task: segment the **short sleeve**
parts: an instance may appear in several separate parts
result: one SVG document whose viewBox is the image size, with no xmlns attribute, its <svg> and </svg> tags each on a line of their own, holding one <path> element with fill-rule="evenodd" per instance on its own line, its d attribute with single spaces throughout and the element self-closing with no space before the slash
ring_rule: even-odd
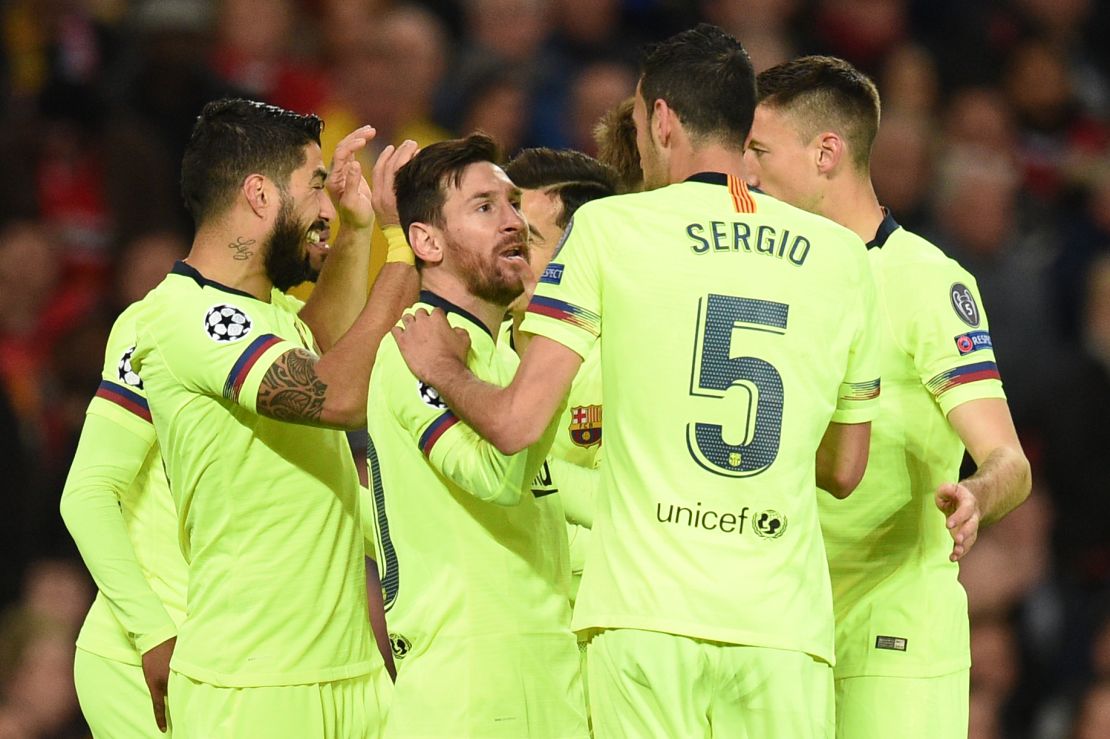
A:
<svg viewBox="0 0 1110 739">
<path fill-rule="evenodd" d="M 955 407 L 970 400 L 1005 397 L 995 356 L 987 318 L 977 284 L 972 276 L 951 261 L 939 265 L 897 272 L 898 282 L 887 287 L 887 298 L 894 327 L 902 326 L 906 336 L 899 338 L 904 350 L 912 355 L 915 368 L 922 383 L 930 392 L 946 415 Z M 899 295 L 912 297 L 909 301 L 901 302 Z"/>
<path fill-rule="evenodd" d="M 856 293 L 856 305 L 851 317 L 855 320 L 855 332 L 849 351 L 845 376 L 840 386 L 836 407 L 831 421 L 843 424 L 854 424 L 870 422 L 877 415 L 880 390 L 880 324 L 878 317 L 876 288 L 874 278 L 865 259 L 860 259 L 861 274 Z"/>
<path fill-rule="evenodd" d="M 275 311 L 285 311 L 284 306 L 274 306 L 234 295 L 206 291 L 202 295 L 207 301 L 193 300 L 168 314 L 154 316 L 151 338 L 170 373 L 185 387 L 197 393 L 226 398 L 255 413 L 259 386 L 268 369 L 283 354 L 291 350 L 305 348 L 302 344 L 282 338 L 275 316 Z M 296 316 L 290 316 L 290 326 L 295 322 Z"/>
<path fill-rule="evenodd" d="M 572 218 L 551 261 L 540 278 L 521 330 L 557 341 L 571 349 L 585 359 L 601 332 L 601 273 L 599 269 L 599 251 L 604 243 L 588 203 Z"/>
</svg>

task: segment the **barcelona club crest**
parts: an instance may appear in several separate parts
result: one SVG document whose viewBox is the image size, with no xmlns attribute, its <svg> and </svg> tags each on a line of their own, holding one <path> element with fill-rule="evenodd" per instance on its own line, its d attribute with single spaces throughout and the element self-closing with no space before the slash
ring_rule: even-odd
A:
<svg viewBox="0 0 1110 739">
<path fill-rule="evenodd" d="M 602 405 L 590 405 L 573 407 L 571 411 L 571 421 L 569 427 L 570 435 L 574 444 L 586 448 L 602 443 Z"/>
</svg>

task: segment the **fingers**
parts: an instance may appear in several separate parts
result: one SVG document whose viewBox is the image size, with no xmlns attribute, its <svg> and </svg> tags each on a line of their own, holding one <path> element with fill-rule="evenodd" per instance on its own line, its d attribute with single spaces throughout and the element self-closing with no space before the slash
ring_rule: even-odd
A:
<svg viewBox="0 0 1110 739">
<path fill-rule="evenodd" d="M 354 158 L 356 152 L 366 146 L 368 142 L 376 136 L 376 130 L 373 126 L 367 125 L 355 130 L 342 139 L 336 147 L 332 163 L 333 169 L 343 166 Z"/>
<path fill-rule="evenodd" d="M 418 146 L 415 141 L 406 140 L 399 146 L 395 147 L 391 145 L 385 147 L 375 163 L 371 175 L 372 188 L 374 206 L 380 222 L 384 225 L 397 225 L 400 221 L 397 212 L 396 198 L 394 192 L 394 182 L 397 171 L 415 156 Z"/>
<path fill-rule="evenodd" d="M 977 539 L 978 530 L 981 518 L 977 500 L 972 492 L 962 484 L 945 483 L 938 488 L 936 496 L 937 507 L 947 514 L 946 525 L 954 544 L 949 561 L 958 561 L 969 551 Z"/>
<path fill-rule="evenodd" d="M 164 686 L 160 686 L 156 689 L 152 689 L 152 695 L 153 705 L 156 722 L 160 732 L 166 733 L 167 729 L 166 708 L 166 691 Z"/>
</svg>

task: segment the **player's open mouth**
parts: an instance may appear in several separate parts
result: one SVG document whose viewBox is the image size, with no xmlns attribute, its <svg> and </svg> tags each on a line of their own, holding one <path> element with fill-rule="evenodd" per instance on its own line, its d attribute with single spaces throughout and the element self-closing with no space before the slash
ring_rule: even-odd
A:
<svg viewBox="0 0 1110 739">
<path fill-rule="evenodd" d="M 326 224 L 322 222 L 318 222 L 312 226 L 306 234 L 306 240 L 309 245 L 327 247 L 327 241 L 330 235 L 330 232 Z"/>
<path fill-rule="evenodd" d="M 500 253 L 498 258 L 509 260 L 520 260 L 527 261 L 528 256 L 526 247 L 522 245 L 513 245 Z"/>
</svg>

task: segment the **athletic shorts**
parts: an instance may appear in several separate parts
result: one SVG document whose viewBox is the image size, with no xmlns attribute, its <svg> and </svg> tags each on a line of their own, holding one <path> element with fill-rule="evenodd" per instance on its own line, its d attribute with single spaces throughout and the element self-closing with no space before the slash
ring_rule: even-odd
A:
<svg viewBox="0 0 1110 739">
<path fill-rule="evenodd" d="M 649 739 L 728 737 L 732 739 L 831 739 L 833 732 L 833 683 L 831 666 L 803 652 L 713 642 L 664 633 L 629 629 L 610 629 L 597 634 L 588 645 L 588 663 L 591 718 L 596 739 L 638 738 Z"/>
<path fill-rule="evenodd" d="M 152 701 L 141 667 L 110 659 L 77 648 L 74 665 L 74 680 L 80 706 L 86 722 L 95 739 L 167 739 L 172 733 L 161 734 L 156 723 Z"/>
<path fill-rule="evenodd" d="M 427 651 L 404 658 L 398 665 L 398 676 L 385 734 L 386 739 L 583 739 L 589 738 L 580 671 L 580 653 L 570 633 L 549 636 L 539 635 L 514 641 L 493 636 L 462 638 L 440 637 Z"/>
<path fill-rule="evenodd" d="M 967 739 L 969 723 L 969 671 L 965 669 L 941 677 L 918 678 L 863 676 L 835 680 L 836 718 L 836 738 L 841 739 L 885 739 L 896 736 L 903 739 Z"/>
<path fill-rule="evenodd" d="M 171 669 L 169 685 L 169 720 L 174 732 L 174 739 L 249 739 L 255 737 L 269 739 L 380 739 L 391 690 L 390 678 L 383 667 L 371 674 L 351 679 L 303 685 L 236 688 L 217 686 L 196 681 Z"/>
</svg>

